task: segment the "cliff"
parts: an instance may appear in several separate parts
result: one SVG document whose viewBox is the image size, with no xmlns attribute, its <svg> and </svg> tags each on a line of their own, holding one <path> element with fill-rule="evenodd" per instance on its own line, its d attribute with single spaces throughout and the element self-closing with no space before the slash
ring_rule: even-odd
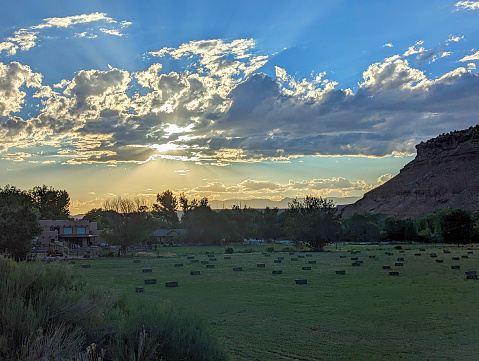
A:
<svg viewBox="0 0 479 361">
<path fill-rule="evenodd" d="M 440 208 L 459 208 L 479 211 L 479 125 L 465 130 L 444 134 L 416 145 L 417 153 L 416 158 L 405 166 L 398 175 L 382 185 L 366 193 L 363 198 L 352 205 L 345 207 L 342 214 L 347 217 L 357 212 L 381 213 L 398 216 L 402 218 L 423 216 Z"/>
</svg>

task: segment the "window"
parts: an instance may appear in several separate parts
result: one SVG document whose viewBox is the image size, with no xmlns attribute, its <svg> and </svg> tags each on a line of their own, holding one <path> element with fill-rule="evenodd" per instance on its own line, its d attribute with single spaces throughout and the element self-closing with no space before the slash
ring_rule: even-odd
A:
<svg viewBox="0 0 479 361">
<path fill-rule="evenodd" d="M 63 232 L 64 230 L 64 234 L 73 234 L 73 228 L 71 227 L 64 227 Z"/>
<path fill-rule="evenodd" d="M 84 227 L 77 227 L 77 234 L 86 234 L 86 228 Z"/>
</svg>

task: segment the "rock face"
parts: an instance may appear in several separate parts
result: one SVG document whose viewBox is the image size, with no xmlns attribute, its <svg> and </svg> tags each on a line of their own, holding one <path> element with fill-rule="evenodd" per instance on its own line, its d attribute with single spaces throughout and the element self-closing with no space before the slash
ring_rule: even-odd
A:
<svg viewBox="0 0 479 361">
<path fill-rule="evenodd" d="M 466 130 L 456 131 L 442 135 L 416 145 L 417 153 L 416 158 L 405 166 L 398 175 L 382 185 L 366 193 L 363 198 L 351 205 L 344 208 L 342 215 L 346 217 L 358 212 L 382 213 L 397 216 L 402 218 L 423 216 L 441 208 L 458 208 L 479 211 L 479 124 Z"/>
</svg>

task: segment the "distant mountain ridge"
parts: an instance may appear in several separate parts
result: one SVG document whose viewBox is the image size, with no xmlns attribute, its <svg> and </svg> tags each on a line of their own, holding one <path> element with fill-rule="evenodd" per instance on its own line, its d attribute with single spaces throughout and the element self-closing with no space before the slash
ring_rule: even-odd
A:
<svg viewBox="0 0 479 361">
<path fill-rule="evenodd" d="M 232 199 L 221 201 L 217 200 L 213 200 L 209 201 L 209 204 L 212 209 L 231 209 L 234 204 L 242 208 L 246 206 L 247 208 L 260 209 L 265 209 L 266 207 L 273 208 L 284 209 L 288 208 L 288 203 L 292 202 L 293 198 L 286 197 L 279 201 L 275 201 L 267 199 Z M 351 204 L 358 200 L 361 197 L 324 197 L 333 201 L 337 205 L 344 205 Z"/>
<path fill-rule="evenodd" d="M 343 216 L 349 216 L 357 212 L 385 213 L 403 218 L 424 216 L 438 209 L 449 208 L 461 208 L 479 212 L 479 125 L 465 130 L 450 132 L 416 145 L 417 153 L 416 158 L 401 169 L 400 173 L 382 185 L 366 193 L 362 199 L 343 209 Z"/>
</svg>

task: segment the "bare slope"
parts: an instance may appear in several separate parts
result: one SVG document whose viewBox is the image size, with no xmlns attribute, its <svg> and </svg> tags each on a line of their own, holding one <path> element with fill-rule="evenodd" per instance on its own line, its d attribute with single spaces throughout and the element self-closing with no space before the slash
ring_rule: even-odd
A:
<svg viewBox="0 0 479 361">
<path fill-rule="evenodd" d="M 366 212 L 390 214 L 400 217 L 417 217 L 422 216 L 441 208 L 460 208 L 479 211 L 479 124 L 466 130 L 456 131 L 442 135 L 416 145 L 417 153 L 416 158 L 405 166 L 398 175 L 382 185 L 366 193 L 362 199 L 344 209 L 343 216 L 349 216 L 356 212 Z"/>
</svg>

